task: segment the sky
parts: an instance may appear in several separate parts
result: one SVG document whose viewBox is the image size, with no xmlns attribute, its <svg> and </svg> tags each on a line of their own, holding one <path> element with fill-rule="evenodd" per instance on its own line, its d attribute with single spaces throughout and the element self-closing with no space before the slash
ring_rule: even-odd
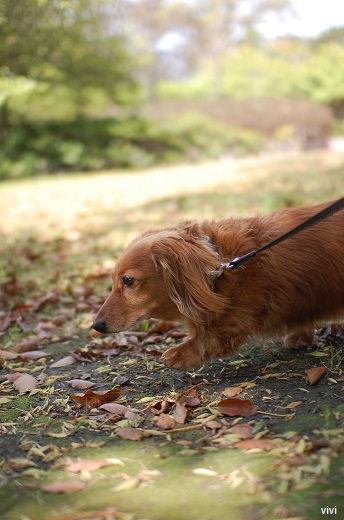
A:
<svg viewBox="0 0 344 520">
<path fill-rule="evenodd" d="M 288 34 L 303 37 L 312 37 L 316 36 L 327 29 L 333 27 L 344 26 L 344 0 L 293 0 L 293 4 L 299 16 L 278 22 L 274 19 L 265 24 L 261 24 L 259 28 L 266 37 L 271 38 Z"/>
</svg>

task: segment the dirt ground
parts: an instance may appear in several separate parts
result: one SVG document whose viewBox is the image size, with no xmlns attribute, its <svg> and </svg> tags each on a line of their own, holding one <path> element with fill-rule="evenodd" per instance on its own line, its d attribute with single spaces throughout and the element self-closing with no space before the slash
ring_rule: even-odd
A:
<svg viewBox="0 0 344 520">
<path fill-rule="evenodd" d="M 38 387 L 29 394 L 18 394 L 6 377 L 12 363 L 16 363 L 12 370 L 20 370 L 24 361 L 9 361 L 1 372 L 1 396 L 13 398 L 3 405 L 0 414 L 1 441 L 0 450 L 4 497 L 0 507 L 4 520 L 21 520 L 16 507 L 29 501 L 28 518 L 56 518 L 60 520 L 122 518 L 118 513 L 103 517 L 100 506 L 84 510 L 84 503 L 71 503 L 67 514 L 57 514 L 56 507 L 42 498 L 44 508 L 31 494 L 44 491 L 43 482 L 56 482 L 56 470 L 75 460 L 85 462 L 84 475 L 89 460 L 98 460 L 104 445 L 113 454 L 123 455 L 122 443 L 135 445 L 133 458 L 149 446 L 154 447 L 156 458 L 170 458 L 172 453 L 191 459 L 209 452 L 223 452 L 223 460 L 234 449 L 254 458 L 260 453 L 270 456 L 270 461 L 261 461 L 262 467 L 273 460 L 273 484 L 265 474 L 260 483 L 266 493 L 272 493 L 269 505 L 252 506 L 252 496 L 240 510 L 245 516 L 250 503 L 250 518 L 257 520 L 297 517 L 306 520 L 320 517 L 320 508 L 329 504 L 342 510 L 344 503 L 342 483 L 344 464 L 342 448 L 344 444 L 344 385 L 343 370 L 344 338 L 342 327 L 319 330 L 319 342 L 313 348 L 291 351 L 283 347 L 280 340 L 252 340 L 240 354 L 225 360 L 215 360 L 197 371 L 183 372 L 172 370 L 164 366 L 159 359 L 167 344 L 181 341 L 182 331 L 177 325 L 151 321 L 148 330 L 137 329 L 115 337 L 90 337 L 87 331 L 64 340 L 45 344 L 41 350 L 48 356 L 25 363 L 25 373 L 31 373 L 39 382 Z M 228 414 L 221 409 L 221 402 L 235 399 L 254 405 L 245 418 L 245 410 Z M 82 398 L 89 390 L 73 390 L 72 381 L 93 383 L 91 390 L 99 400 L 86 402 Z M 162 518 L 166 514 L 152 504 L 143 518 Z M 210 479 L 215 473 L 212 464 L 192 470 Z M 324 373 L 311 385 L 306 371 L 315 367 Z M 116 395 L 109 405 L 97 394 L 116 390 Z M 225 518 L 220 510 L 215 517 L 208 513 L 194 517 L 215 520 Z M 297 493 L 293 507 L 287 506 L 289 493 Z M 125 505 L 124 510 L 132 514 L 136 507 Z M 54 367 L 60 360 L 66 360 L 67 365 Z M 305 507 L 304 488 L 310 493 Z M 187 518 L 170 513 L 166 518 Z M 328 498 L 319 500 L 319 489 Z M 119 485 L 120 495 L 128 492 Z M 127 474 L 125 482 L 131 482 L 132 476 Z M 174 472 L 181 462 L 175 461 Z M 258 469 L 251 478 L 257 479 Z M 52 507 L 54 516 L 47 514 Z"/>
</svg>

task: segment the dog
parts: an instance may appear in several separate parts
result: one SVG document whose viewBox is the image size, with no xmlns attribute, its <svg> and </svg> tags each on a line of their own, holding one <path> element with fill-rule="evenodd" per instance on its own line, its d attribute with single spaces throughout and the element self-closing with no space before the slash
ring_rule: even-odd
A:
<svg viewBox="0 0 344 520">
<path fill-rule="evenodd" d="M 222 358 L 237 352 L 250 336 L 273 336 L 287 334 L 283 341 L 287 347 L 310 346 L 314 340 L 314 327 L 320 321 L 332 322 L 344 318 L 344 210 L 339 212 L 252 258 L 236 269 L 219 269 L 220 264 L 259 248 L 327 207 L 328 203 L 306 208 L 286 208 L 267 215 L 240 219 L 229 218 L 218 221 L 186 221 L 175 227 L 147 232 L 132 241 L 117 262 L 112 274 L 113 289 L 95 318 L 93 329 L 103 333 L 127 330 L 145 319 L 152 318 L 180 322 L 188 328 L 189 338 L 178 345 L 169 347 L 162 356 L 163 363 L 174 369 L 200 368 L 211 356 Z"/>
</svg>

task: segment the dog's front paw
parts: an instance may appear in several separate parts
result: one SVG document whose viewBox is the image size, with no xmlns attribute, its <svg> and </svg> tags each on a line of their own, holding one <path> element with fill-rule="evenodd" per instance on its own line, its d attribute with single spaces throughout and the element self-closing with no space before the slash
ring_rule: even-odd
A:
<svg viewBox="0 0 344 520">
<path fill-rule="evenodd" d="M 161 359 L 168 367 L 176 369 L 183 370 L 190 368 L 199 368 L 203 365 L 203 361 L 199 353 L 195 348 L 195 345 L 191 341 L 187 341 L 179 345 L 171 347 L 163 353 Z"/>
<path fill-rule="evenodd" d="M 285 336 L 283 340 L 284 346 L 293 349 L 303 347 L 308 347 L 314 345 L 315 337 L 313 331 L 306 331 L 300 332 L 293 332 Z"/>
</svg>

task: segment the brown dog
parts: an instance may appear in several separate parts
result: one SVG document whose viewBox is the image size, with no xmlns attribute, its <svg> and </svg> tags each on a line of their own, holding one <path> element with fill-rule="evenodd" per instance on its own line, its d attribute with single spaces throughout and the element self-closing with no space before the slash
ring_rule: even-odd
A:
<svg viewBox="0 0 344 520">
<path fill-rule="evenodd" d="M 199 367 L 211 356 L 224 357 L 236 352 L 251 335 L 273 335 L 289 332 L 284 340 L 286 347 L 312 345 L 315 322 L 344 318 L 344 210 L 249 260 L 237 269 L 215 270 L 219 264 L 255 250 L 299 224 L 327 206 L 323 204 L 315 207 L 283 209 L 266 216 L 241 219 L 225 219 L 220 221 L 186 222 L 172 228 L 149 232 L 135 239 L 119 259 L 113 272 L 113 290 L 98 313 L 93 327 L 100 332 L 117 332 L 128 329 L 142 320 L 152 317 L 185 323 L 191 338 L 167 350 L 162 357 L 166 365 L 179 369 Z"/>
</svg>

